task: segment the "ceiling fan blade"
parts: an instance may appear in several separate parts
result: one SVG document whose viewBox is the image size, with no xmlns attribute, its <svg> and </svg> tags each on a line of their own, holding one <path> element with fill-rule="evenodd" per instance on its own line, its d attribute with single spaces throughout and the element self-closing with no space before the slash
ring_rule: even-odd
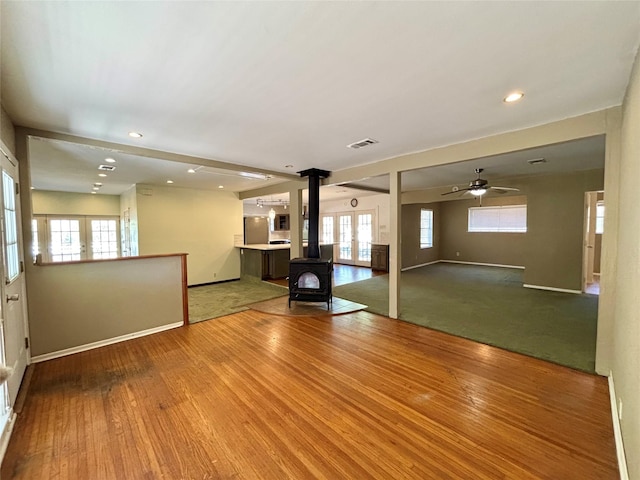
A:
<svg viewBox="0 0 640 480">
<path fill-rule="evenodd" d="M 447 195 L 456 193 L 465 192 L 471 190 L 471 188 L 460 188 L 460 189 L 453 191 L 443 193 L 440 195 Z"/>
<path fill-rule="evenodd" d="M 493 186 L 488 188 L 498 191 L 496 192 L 498 193 L 504 193 L 508 191 L 521 191 L 517 188 L 507 187 L 501 187 Z"/>
</svg>

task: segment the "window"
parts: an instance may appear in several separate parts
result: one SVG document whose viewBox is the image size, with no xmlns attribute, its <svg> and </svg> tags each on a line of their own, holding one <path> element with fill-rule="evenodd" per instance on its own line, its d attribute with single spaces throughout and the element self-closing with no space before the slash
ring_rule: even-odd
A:
<svg viewBox="0 0 640 480">
<path fill-rule="evenodd" d="M 322 216 L 322 243 L 329 244 L 334 243 L 334 216 Z"/>
<path fill-rule="evenodd" d="M 468 232 L 505 232 L 524 233 L 527 231 L 526 214 L 526 205 L 508 205 L 506 206 L 474 207 L 469 208 L 468 219 Z"/>
<path fill-rule="evenodd" d="M 13 178 L 5 171 L 3 171 L 3 189 L 5 229 L 6 251 L 6 279 L 8 284 L 19 275 L 20 271 L 17 218 L 15 197 L 16 195 L 16 189 Z"/>
<path fill-rule="evenodd" d="M 44 262 L 58 262 L 95 259 L 117 258 L 120 254 L 119 218 L 115 217 L 53 216 L 37 215 L 32 221 L 33 242 L 32 251 L 34 256 L 40 253 Z"/>
<path fill-rule="evenodd" d="M 421 209 L 420 224 L 420 248 L 429 248 L 433 247 L 433 211 L 426 209 Z"/>
<path fill-rule="evenodd" d="M 602 234 L 604 229 L 604 218 L 605 208 L 603 202 L 597 202 L 596 207 L 596 217 L 595 234 Z"/>
<path fill-rule="evenodd" d="M 100 220 L 91 220 L 91 229 L 92 241 L 91 246 L 93 259 L 97 259 L 114 258 L 118 257 L 118 243 L 117 219 L 102 219 Z"/>
</svg>

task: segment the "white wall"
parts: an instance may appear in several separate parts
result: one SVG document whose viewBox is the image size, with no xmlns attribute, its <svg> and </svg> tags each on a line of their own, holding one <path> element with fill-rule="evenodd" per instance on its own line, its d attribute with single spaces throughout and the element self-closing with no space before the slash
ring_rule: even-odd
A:
<svg viewBox="0 0 640 480">
<path fill-rule="evenodd" d="M 52 191 L 32 190 L 31 194 L 33 214 L 66 215 L 99 215 L 120 216 L 120 200 L 119 196 L 113 195 L 88 194 L 64 192 Z"/>
<path fill-rule="evenodd" d="M 624 102 L 621 135 L 621 151 L 619 185 L 619 218 L 617 230 L 617 266 L 615 282 L 616 288 L 613 332 L 612 371 L 618 401 L 622 400 L 623 404 L 621 426 L 630 479 L 640 479 L 640 298 L 638 294 L 640 287 L 640 203 L 638 199 L 638 180 L 640 176 L 640 88 L 640 54 L 636 60 Z M 608 201 L 616 192 L 605 191 Z"/>
<path fill-rule="evenodd" d="M 188 253 L 188 285 L 194 285 L 240 278 L 240 260 L 239 249 L 234 247 L 234 235 L 243 235 L 242 201 L 232 192 L 198 190 L 167 186 L 159 186 L 137 185 L 138 242 L 140 255 L 146 255 L 168 253 Z"/>
<path fill-rule="evenodd" d="M 376 219 L 373 236 L 373 243 L 389 243 L 390 213 L 389 194 L 379 194 L 360 197 L 357 197 L 358 203 L 357 207 L 352 207 L 350 203 L 351 198 L 329 201 L 325 200 L 320 202 L 320 214 L 348 212 L 355 213 L 363 211 L 374 211 Z"/>
</svg>

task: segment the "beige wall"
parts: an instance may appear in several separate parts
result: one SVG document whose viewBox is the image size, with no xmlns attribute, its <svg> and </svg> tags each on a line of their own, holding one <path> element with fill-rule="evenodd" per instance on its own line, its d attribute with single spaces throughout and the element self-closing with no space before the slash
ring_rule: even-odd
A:
<svg viewBox="0 0 640 480">
<path fill-rule="evenodd" d="M 181 256 L 147 259 L 137 259 L 43 266 L 30 266 L 28 273 L 29 283 L 29 313 L 31 348 L 31 355 L 36 356 L 51 353 L 146 330 L 166 326 L 183 320 Z"/>
<path fill-rule="evenodd" d="M 139 254 L 144 255 L 168 253 L 188 253 L 188 285 L 194 285 L 240 278 L 240 260 L 239 249 L 234 247 L 234 235 L 243 235 L 242 202 L 231 192 L 196 190 L 179 188 L 137 185 L 137 205 Z"/>
<path fill-rule="evenodd" d="M 0 137 L 5 145 L 10 149 L 11 153 L 15 154 L 15 135 L 14 126 L 10 118 L 6 112 L 3 107 L 0 107 Z"/>
<path fill-rule="evenodd" d="M 432 203 L 430 204 L 418 204 L 402 205 L 401 224 L 401 239 L 402 243 L 401 256 L 402 261 L 400 266 L 403 268 L 434 262 L 441 259 L 442 238 L 441 231 L 442 219 L 441 203 Z M 422 207 L 433 211 L 433 247 L 429 248 L 420 248 L 420 220 Z"/>
<path fill-rule="evenodd" d="M 640 479 L 640 314 L 640 248 L 640 203 L 638 199 L 638 180 L 640 176 L 640 88 L 640 55 L 637 55 L 635 64 L 624 102 L 621 136 L 621 150 L 619 184 L 619 221 L 617 227 L 617 264 L 615 280 L 616 285 L 613 330 L 612 371 L 617 398 L 623 402 L 621 425 L 630 479 Z M 608 211 L 616 192 L 605 191 Z M 607 228 L 610 224 L 605 224 L 605 236 L 609 235 Z"/>
<path fill-rule="evenodd" d="M 350 198 L 333 200 L 320 201 L 320 215 L 326 214 L 347 212 L 356 213 L 366 211 L 374 212 L 375 220 L 373 235 L 373 243 L 389 244 L 389 225 L 390 220 L 389 207 L 389 194 L 377 194 L 358 197 L 356 194 L 358 204 L 355 208 L 350 205 Z"/>
<path fill-rule="evenodd" d="M 582 267 L 584 212 L 584 193 L 588 191 L 602 190 L 604 182 L 604 171 L 599 169 L 560 175 L 532 177 L 527 180 L 528 229 L 526 237 L 525 252 L 526 256 L 524 278 L 524 284 L 582 291 Z"/>
<path fill-rule="evenodd" d="M 104 215 L 115 216 L 120 216 L 120 197 L 115 195 L 97 195 L 77 193 L 34 190 L 31 193 L 33 214 L 66 215 L 93 215 L 100 216 Z"/>
<path fill-rule="evenodd" d="M 478 200 L 474 199 L 442 202 L 441 212 L 442 216 L 441 225 L 442 229 L 441 242 L 441 259 L 446 260 L 516 266 L 524 266 L 524 248 L 526 233 L 500 233 L 468 232 L 468 208 L 480 206 Z M 483 199 L 482 206 L 513 205 L 522 205 L 527 203 L 526 197 L 522 195 L 516 196 L 502 196 Z"/>
</svg>

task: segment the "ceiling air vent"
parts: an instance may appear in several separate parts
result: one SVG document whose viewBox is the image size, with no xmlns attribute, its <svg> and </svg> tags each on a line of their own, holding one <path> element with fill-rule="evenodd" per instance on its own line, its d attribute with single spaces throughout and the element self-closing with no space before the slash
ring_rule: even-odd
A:
<svg viewBox="0 0 640 480">
<path fill-rule="evenodd" d="M 380 143 L 378 141 L 370 138 L 366 138 L 357 142 L 347 145 L 347 148 L 357 149 L 371 145 L 378 143 Z"/>
<path fill-rule="evenodd" d="M 98 170 L 109 171 L 114 171 L 116 167 L 112 165 L 107 165 L 101 164 L 100 166 L 99 164 Z"/>
</svg>

